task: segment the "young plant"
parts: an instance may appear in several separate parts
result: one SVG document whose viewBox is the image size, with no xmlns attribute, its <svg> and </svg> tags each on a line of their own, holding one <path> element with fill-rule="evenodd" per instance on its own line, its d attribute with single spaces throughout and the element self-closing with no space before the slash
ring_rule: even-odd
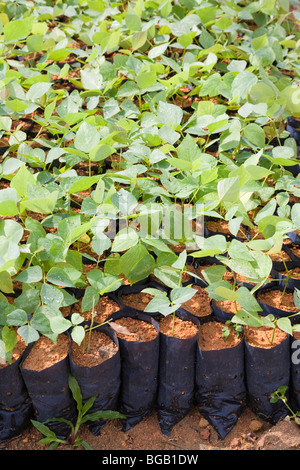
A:
<svg viewBox="0 0 300 470">
<path fill-rule="evenodd" d="M 150 294 L 154 296 L 151 300 L 146 307 L 144 311 L 149 313 L 158 312 L 164 316 L 173 315 L 172 331 L 172 335 L 174 336 L 174 332 L 176 312 L 180 309 L 181 305 L 191 299 L 195 294 L 196 290 L 190 287 L 178 287 L 171 290 L 169 297 L 166 292 L 153 288 L 146 288 L 141 291 Z"/>
<path fill-rule="evenodd" d="M 295 317 L 299 316 L 299 311 L 295 313 L 288 316 L 276 318 L 274 315 L 270 314 L 265 316 L 263 315 L 259 315 L 258 310 L 248 311 L 242 309 L 233 316 L 229 322 L 231 324 L 239 325 L 244 326 L 246 325 L 254 327 L 262 327 L 266 326 L 272 328 L 273 330 L 272 336 L 270 341 L 270 345 L 272 345 L 274 340 L 276 329 L 277 328 L 281 329 L 284 332 L 289 335 L 293 335 L 294 332 L 300 332 L 300 324 L 292 322 L 291 319 Z M 295 304 L 298 308 L 300 307 L 299 296 L 299 291 L 295 288 L 294 295 L 294 300 Z"/>
<path fill-rule="evenodd" d="M 60 445 L 70 445 L 76 448 L 81 446 L 86 450 L 92 450 L 88 443 L 79 436 L 80 427 L 88 421 L 95 421 L 99 419 L 111 419 L 124 418 L 124 416 L 118 412 L 114 411 L 106 410 L 90 413 L 89 412 L 96 398 L 96 396 L 91 397 L 83 404 L 81 392 L 79 385 L 75 378 L 70 373 L 69 378 L 69 384 L 73 397 L 76 402 L 78 412 L 75 424 L 68 420 L 61 418 L 53 418 L 42 423 L 35 420 L 31 420 L 32 423 L 45 437 L 39 441 L 39 444 L 47 445 L 49 444 L 48 450 L 52 450 L 56 448 Z M 65 440 L 57 438 L 56 433 L 52 432 L 46 424 L 52 421 L 58 421 L 66 423 L 70 426 L 70 433 L 67 439 Z"/>
<path fill-rule="evenodd" d="M 84 320 L 82 316 L 78 313 L 73 313 L 71 316 L 72 329 L 71 334 L 73 340 L 79 345 L 83 344 L 83 353 L 89 352 L 91 335 L 92 331 L 100 325 L 94 323 L 95 315 L 95 308 L 101 296 L 114 291 L 120 287 L 123 281 L 119 277 L 104 273 L 100 269 L 96 269 L 89 272 L 87 275 L 88 280 L 90 284 L 86 289 L 81 304 L 81 313 L 91 310 L 91 322 L 87 325 L 82 326 L 81 324 Z M 86 336 L 88 333 L 88 340 L 86 345 Z"/>
<path fill-rule="evenodd" d="M 291 420 L 292 418 L 299 427 L 300 425 L 300 411 L 298 411 L 294 412 L 291 408 L 288 403 L 287 397 L 286 396 L 287 386 L 280 386 L 276 391 L 271 394 L 270 402 L 273 403 L 277 403 L 279 399 L 280 400 L 282 401 L 287 408 L 291 416 Z"/>
</svg>

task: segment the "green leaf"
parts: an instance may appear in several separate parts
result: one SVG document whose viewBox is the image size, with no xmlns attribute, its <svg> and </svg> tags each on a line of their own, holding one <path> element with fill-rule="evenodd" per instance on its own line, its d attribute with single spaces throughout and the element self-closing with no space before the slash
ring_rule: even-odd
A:
<svg viewBox="0 0 300 470">
<path fill-rule="evenodd" d="M 116 193 L 111 196 L 111 201 L 119 210 L 121 214 L 125 215 L 129 215 L 133 213 L 138 204 L 138 202 L 134 195 L 122 188 L 119 192 Z"/>
<path fill-rule="evenodd" d="M 239 305 L 243 308 L 248 312 L 259 312 L 263 311 L 253 294 L 251 294 L 249 290 L 245 287 L 240 287 L 237 291 L 237 292 L 239 296 L 238 301 Z"/>
<path fill-rule="evenodd" d="M 139 237 L 136 231 L 129 227 L 130 228 L 125 228 L 119 231 L 116 236 L 112 244 L 112 248 L 111 248 L 113 252 L 120 252 L 125 251 L 138 243 Z"/>
<path fill-rule="evenodd" d="M 56 334 L 61 334 L 68 330 L 71 326 L 71 322 L 67 319 L 62 316 L 64 315 L 57 315 L 55 316 L 50 318 L 50 324 L 52 331 Z"/>
<path fill-rule="evenodd" d="M 38 282 L 42 279 L 43 275 L 42 270 L 40 266 L 31 266 L 33 267 L 29 267 L 20 273 L 15 279 L 17 281 L 27 283 L 31 283 Z"/>
<path fill-rule="evenodd" d="M 86 312 L 90 310 L 96 306 L 100 298 L 98 292 L 94 287 L 90 286 L 88 286 L 85 290 L 84 295 L 82 299 L 81 305 L 81 309 L 82 313 Z"/>
<path fill-rule="evenodd" d="M 265 135 L 264 131 L 261 127 L 256 124 L 252 123 L 250 123 L 245 127 L 244 132 L 244 137 L 252 144 L 256 147 L 259 148 L 264 148 L 265 144 Z"/>
<path fill-rule="evenodd" d="M 86 153 L 89 153 L 92 149 L 94 147 L 99 143 L 100 139 L 100 135 L 96 128 L 88 123 L 84 121 L 80 126 L 77 132 L 75 137 L 74 144 L 76 149 Z"/>
<path fill-rule="evenodd" d="M 35 178 L 31 172 L 27 169 L 25 164 L 19 168 L 19 169 L 17 173 L 12 179 L 10 185 L 11 188 L 15 188 L 19 196 L 23 197 L 26 195 L 27 191 L 27 185 L 30 183 L 34 185 L 36 182 Z"/>
<path fill-rule="evenodd" d="M 141 29 L 142 23 L 140 17 L 135 14 L 134 14 L 129 13 L 125 14 L 125 23 L 127 27 L 130 31 L 140 31 Z"/>
<path fill-rule="evenodd" d="M 156 74 L 155 72 L 152 71 L 148 72 L 143 72 L 135 78 L 138 86 L 142 91 L 151 87 L 155 84 L 157 79 Z"/>
<path fill-rule="evenodd" d="M 220 200 L 230 202 L 235 202 L 239 200 L 240 188 L 240 184 L 239 177 L 234 177 L 230 178 L 226 178 L 219 181 L 217 185 L 217 189 Z"/>
<path fill-rule="evenodd" d="M 196 258 L 208 256 L 211 256 L 225 252 L 227 248 L 227 244 L 225 236 L 221 235 L 214 235 L 207 238 L 200 237 L 196 237 L 197 245 L 202 249 L 199 251 L 192 252 L 192 256 Z"/>
<path fill-rule="evenodd" d="M 190 287 L 178 287 L 180 288 L 176 288 L 172 289 L 170 296 L 172 302 L 176 303 L 177 304 L 181 304 L 189 300 L 196 294 L 196 290 Z"/>
<path fill-rule="evenodd" d="M 79 177 L 79 179 L 72 184 L 68 191 L 69 194 L 73 194 L 79 192 L 84 191 L 88 189 L 93 185 L 99 181 L 100 177 L 101 176 L 96 175 L 95 176 L 87 177 Z"/>
<path fill-rule="evenodd" d="M 85 331 L 84 327 L 80 326 L 81 325 L 77 325 L 73 327 L 71 333 L 72 340 L 74 341 L 80 346 L 85 337 Z"/>
<path fill-rule="evenodd" d="M 115 150 L 112 146 L 104 144 L 100 142 L 99 144 L 92 148 L 92 149 L 89 154 L 89 160 L 94 161 L 101 161 L 105 159 L 115 152 Z"/>
<path fill-rule="evenodd" d="M 2 339 L 4 343 L 5 347 L 5 351 L 3 355 L 1 354 L 0 353 L 0 357 L 5 357 L 5 353 L 9 352 L 13 350 L 17 343 L 17 335 L 14 329 L 12 329 L 8 326 L 4 326 L 1 333 L 2 335 Z M 27 316 L 26 319 L 27 321 Z"/>
<path fill-rule="evenodd" d="M 170 306 L 170 302 L 168 298 L 162 294 L 156 296 L 152 299 L 150 301 L 147 305 L 144 310 L 146 312 L 159 312 L 164 315 L 168 315 L 172 310 Z M 178 305 L 177 304 L 176 309 L 178 309 Z"/>
<path fill-rule="evenodd" d="M 132 44 L 132 47 L 133 51 L 140 49 L 142 47 L 143 47 L 147 40 L 147 31 L 138 31 L 134 33 L 131 40 Z"/>
<path fill-rule="evenodd" d="M 100 90 L 102 85 L 103 79 L 103 78 L 98 69 L 83 69 L 80 71 L 81 75 L 81 80 L 83 88 L 87 90 Z"/>
<path fill-rule="evenodd" d="M 44 283 L 41 290 L 41 299 L 44 304 L 48 305 L 54 309 L 55 310 L 59 309 L 62 306 L 63 302 L 63 293 L 57 288 L 53 286 L 46 283 Z"/>
<path fill-rule="evenodd" d="M 148 53 L 148 57 L 151 59 L 154 59 L 158 57 L 162 56 L 167 49 L 170 43 L 168 42 L 161 44 L 150 49 Z"/>
<path fill-rule="evenodd" d="M 23 208 L 24 208 L 30 211 L 45 214 L 50 214 L 54 211 L 57 201 L 59 193 L 58 191 L 54 191 L 51 193 L 46 197 L 28 200 L 23 200 L 20 205 L 22 209 Z"/>
<path fill-rule="evenodd" d="M 135 282 L 144 279 L 152 273 L 155 266 L 155 261 L 153 257 L 143 245 L 137 243 L 137 245 L 129 249 L 126 253 L 122 255 L 120 262 L 121 269 L 124 274 L 130 281 Z"/>
<path fill-rule="evenodd" d="M 21 326 L 26 324 L 28 320 L 28 317 L 26 312 L 22 309 L 16 309 L 8 314 L 7 317 L 7 323 L 10 325 L 17 326 Z"/>
<path fill-rule="evenodd" d="M 263 321 L 257 312 L 246 312 L 245 310 L 241 309 L 232 317 L 231 322 L 233 323 L 252 326 L 255 327 L 260 327 L 264 325 Z"/>
<path fill-rule="evenodd" d="M 26 98 L 33 101 L 38 99 L 42 97 L 44 94 L 48 92 L 51 87 L 51 83 L 43 82 L 38 82 L 40 83 L 36 83 L 31 86 L 26 95 Z"/>
<path fill-rule="evenodd" d="M 287 317 L 281 317 L 283 318 L 279 318 L 277 322 L 277 326 L 283 331 L 289 335 L 293 336 L 293 330 L 290 319 Z"/>
<path fill-rule="evenodd" d="M 11 276 L 7 271 L 4 271 L 0 272 L 0 290 L 5 294 L 13 293 L 14 292 L 13 288 L 13 284 Z"/>
<path fill-rule="evenodd" d="M 57 440 L 55 432 L 50 430 L 50 428 L 43 423 L 40 422 L 32 419 L 31 422 L 36 428 L 40 433 L 52 440 Z"/>
<path fill-rule="evenodd" d="M 12 20 L 5 24 L 3 29 L 4 35 L 6 42 L 16 42 L 19 40 L 24 39 L 30 34 L 32 26 L 34 19 L 35 18 L 31 17 L 21 20 Z"/>
<path fill-rule="evenodd" d="M 90 284 L 98 293 L 98 294 L 103 295 L 108 292 L 112 292 L 122 285 L 122 281 L 119 277 L 104 273 L 100 269 L 96 269 L 91 271 L 87 274 L 87 278 Z"/>
<path fill-rule="evenodd" d="M 64 269 L 56 267 L 52 267 L 49 271 L 46 277 L 49 282 L 55 285 L 62 287 L 75 287 L 69 276 L 66 273 Z"/>
<path fill-rule="evenodd" d="M 7 238 L 10 242 L 16 243 L 20 242 L 23 236 L 24 231 L 22 225 L 15 221 L 10 219 L 7 219 L 0 222 L 0 238 L 3 237 Z"/>
<path fill-rule="evenodd" d="M 28 344 L 37 341 L 39 338 L 39 334 L 36 330 L 36 329 L 29 325 L 25 325 L 18 328 L 18 334 L 22 337 L 26 344 Z"/>
<path fill-rule="evenodd" d="M 239 99 L 238 100 L 246 98 L 248 95 L 252 90 L 253 86 L 257 83 L 258 79 L 256 75 L 254 73 L 247 71 L 249 70 L 245 70 L 241 72 L 235 77 L 235 78 L 232 83 L 232 93 L 233 97 L 237 97 Z"/>
<path fill-rule="evenodd" d="M 80 387 L 75 377 L 71 374 L 69 374 L 68 383 L 70 389 L 72 393 L 72 395 L 77 404 L 77 408 L 79 412 L 80 410 L 81 412 L 83 403 L 82 402 L 82 396 L 81 392 Z"/>
</svg>

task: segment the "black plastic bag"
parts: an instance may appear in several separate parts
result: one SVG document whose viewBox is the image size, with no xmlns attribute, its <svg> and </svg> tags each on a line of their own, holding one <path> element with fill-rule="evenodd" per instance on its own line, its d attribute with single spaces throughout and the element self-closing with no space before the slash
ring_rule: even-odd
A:
<svg viewBox="0 0 300 470">
<path fill-rule="evenodd" d="M 121 386 L 119 398 L 119 412 L 127 417 L 122 419 L 123 431 L 126 431 L 138 424 L 142 419 L 150 414 L 155 409 L 158 380 L 159 346 L 159 327 L 156 321 L 149 315 L 138 312 L 131 308 L 127 307 L 111 315 L 112 322 L 124 317 L 129 317 L 146 322 L 151 323 L 157 331 L 157 335 L 153 340 L 147 341 L 128 341 L 123 338 L 119 338 L 121 361 Z"/>
<path fill-rule="evenodd" d="M 253 412 L 272 425 L 276 424 L 279 420 L 287 415 L 287 409 L 283 402 L 279 400 L 275 403 L 270 402 L 271 396 L 279 387 L 284 386 L 288 387 L 286 396 L 289 397 L 290 375 L 290 337 L 288 336 L 279 344 L 270 348 L 263 348 L 252 346 L 245 341 L 245 369 L 247 393 L 247 400 L 249 405 Z"/>
<path fill-rule="evenodd" d="M 20 371 L 19 365 L 22 359 L 21 355 L 18 360 L 0 369 L 0 441 L 7 441 L 20 434 L 30 425 L 30 421 L 33 417 L 33 407 Z"/>
<path fill-rule="evenodd" d="M 92 413 L 105 410 L 116 411 L 121 381 L 120 373 L 121 367 L 119 344 L 116 333 L 109 327 L 105 326 L 99 326 L 94 330 L 102 332 L 112 339 L 114 343 L 118 346 L 117 352 L 111 357 L 105 360 L 99 365 L 91 367 L 86 367 L 78 365 L 73 361 L 71 351 L 69 355 L 71 373 L 77 381 L 80 388 L 83 402 L 84 403 L 93 396 L 97 396 L 92 407 L 89 409 L 88 413 Z M 91 433 L 98 436 L 108 420 L 100 419 L 96 421 L 88 421 L 87 424 Z"/>
<path fill-rule="evenodd" d="M 160 332 L 160 350 L 159 373 L 159 381 L 157 403 L 157 413 L 161 430 L 163 434 L 170 435 L 173 427 L 185 417 L 194 405 L 195 379 L 196 347 L 198 336 L 198 330 L 196 335 L 190 338 L 182 339 L 176 337 L 166 335 Z M 177 311 L 176 315 L 183 320 L 189 321 L 195 324 L 199 328 L 199 320 L 192 315 L 185 312 Z"/>
<path fill-rule="evenodd" d="M 291 407 L 294 412 L 300 411 L 300 340 L 292 338 L 291 343 L 291 376 L 290 393 L 290 397 Z"/>
<path fill-rule="evenodd" d="M 226 436 L 233 428 L 246 405 L 246 389 L 244 367 L 244 338 L 235 346 L 218 350 L 202 350 L 198 343 L 197 348 L 196 371 L 196 390 L 195 394 L 197 406 L 201 415 L 211 424 L 216 431 L 219 438 L 223 440 Z"/>
<path fill-rule="evenodd" d="M 74 400 L 70 389 L 68 383 L 70 371 L 69 358 L 67 355 L 64 359 L 45 369 L 38 371 L 25 368 L 22 360 L 21 373 L 33 405 L 35 419 L 40 422 L 51 420 L 47 425 L 55 434 L 60 439 L 67 439 L 71 431 L 70 426 L 66 423 L 57 421 L 55 418 L 63 418 L 70 421 L 74 424 L 77 417 L 77 412 Z"/>
</svg>

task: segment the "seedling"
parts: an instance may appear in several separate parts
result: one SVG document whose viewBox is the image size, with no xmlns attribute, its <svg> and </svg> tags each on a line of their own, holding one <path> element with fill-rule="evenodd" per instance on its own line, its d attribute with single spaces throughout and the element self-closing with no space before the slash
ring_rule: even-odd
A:
<svg viewBox="0 0 300 470">
<path fill-rule="evenodd" d="M 149 302 L 144 311 L 149 313 L 152 312 L 159 312 L 164 316 L 173 315 L 172 332 L 173 337 L 174 335 L 174 330 L 176 313 L 180 308 L 183 303 L 191 299 L 195 294 L 196 290 L 190 287 L 179 287 L 177 288 L 173 288 L 170 293 L 170 297 L 167 296 L 167 293 L 153 288 L 146 288 L 141 292 L 149 293 L 155 297 Z"/>
<path fill-rule="evenodd" d="M 282 401 L 287 408 L 291 416 L 291 420 L 292 418 L 299 427 L 300 425 L 300 411 L 298 411 L 294 412 L 289 405 L 288 400 L 286 396 L 287 386 L 280 386 L 276 391 L 271 394 L 270 402 L 272 403 L 276 403 L 280 400 Z"/>
<path fill-rule="evenodd" d="M 124 416 L 118 412 L 114 411 L 106 410 L 89 413 L 89 411 L 93 405 L 97 396 L 90 397 L 83 405 L 82 397 L 79 385 L 76 379 L 70 374 L 69 377 L 69 384 L 74 400 L 76 401 L 78 414 L 75 424 L 68 420 L 61 418 L 53 418 L 42 423 L 35 420 L 31 420 L 32 423 L 45 437 L 39 441 L 40 444 L 49 445 L 48 450 L 52 450 L 56 448 L 60 445 L 70 445 L 76 448 L 81 446 L 86 450 L 92 450 L 88 443 L 79 436 L 79 432 L 82 425 L 88 421 L 95 421 L 101 419 L 111 419 L 124 418 Z M 53 421 L 67 423 L 70 427 L 70 433 L 67 439 L 59 439 L 54 432 L 50 430 L 46 423 L 53 422 Z"/>
</svg>

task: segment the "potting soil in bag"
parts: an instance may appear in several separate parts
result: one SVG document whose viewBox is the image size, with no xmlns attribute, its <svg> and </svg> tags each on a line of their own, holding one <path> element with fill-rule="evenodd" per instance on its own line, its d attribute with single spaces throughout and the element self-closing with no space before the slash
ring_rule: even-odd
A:
<svg viewBox="0 0 300 470">
<path fill-rule="evenodd" d="M 218 434 L 220 439 L 224 439 L 229 432 L 233 429 L 246 404 L 246 392 L 244 368 L 244 342 L 242 337 L 237 337 L 234 331 L 230 331 L 229 337 L 225 338 L 221 335 L 225 324 L 215 320 L 211 320 L 200 324 L 200 332 L 197 350 L 196 369 L 196 391 L 195 393 L 196 401 L 200 414 L 211 424 Z"/>
<path fill-rule="evenodd" d="M 93 335 L 97 335 L 95 339 L 95 345 L 89 355 L 87 352 L 87 363 L 82 353 L 82 363 L 78 361 L 77 357 L 78 351 L 82 351 L 82 345 L 74 344 L 72 349 L 69 355 L 71 372 L 77 381 L 81 391 L 83 403 L 92 397 L 96 396 L 93 406 L 89 409 L 88 413 L 92 413 L 106 410 L 115 411 L 117 407 L 117 403 L 120 386 L 120 371 L 121 367 L 119 345 L 118 339 L 116 334 L 110 327 L 100 326 L 91 331 Z M 87 423 L 91 432 L 95 435 L 99 435 L 107 421 L 101 418 L 96 421 L 88 421 Z M 95 348 L 99 348 L 95 360 L 95 366 L 93 361 L 95 354 Z M 72 355 L 76 353 L 76 357 Z"/>
<path fill-rule="evenodd" d="M 56 435 L 60 439 L 67 439 L 70 433 L 70 427 L 67 423 L 59 422 L 54 418 L 63 418 L 74 423 L 77 417 L 75 402 L 68 384 L 70 370 L 68 354 L 69 344 L 70 340 L 65 334 L 58 336 L 56 348 L 60 348 L 63 341 L 63 352 L 65 356 L 61 359 L 57 359 L 56 354 L 57 350 L 49 338 L 41 336 L 33 346 L 27 357 L 21 365 L 21 372 L 34 408 L 35 419 L 40 422 L 44 422 L 48 420 L 53 420 L 46 424 Z M 43 348 L 46 352 L 49 360 L 53 365 L 47 366 L 47 361 L 42 361 L 42 353 Z M 33 359 L 36 364 L 32 369 Z"/>
<path fill-rule="evenodd" d="M 161 320 L 160 325 L 160 350 L 159 373 L 159 381 L 157 403 L 157 413 L 161 430 L 163 434 L 170 435 L 173 427 L 186 416 L 194 404 L 194 387 L 195 373 L 196 347 L 199 329 L 199 321 L 195 317 L 184 312 L 177 311 L 175 318 L 175 333 L 178 328 L 186 328 L 185 336 L 178 337 L 172 336 L 171 327 L 172 329 L 173 314 Z M 167 330 L 164 330 L 163 324 L 167 322 L 171 322 L 171 326 L 167 325 Z"/>
<path fill-rule="evenodd" d="M 273 328 L 252 328 L 247 326 L 245 329 L 245 367 L 247 394 L 248 403 L 253 412 L 268 422 L 274 425 L 282 418 L 287 415 L 287 409 L 283 402 L 279 400 L 275 403 L 270 403 L 271 394 L 276 391 L 279 387 L 284 386 L 290 387 L 290 337 L 277 328 L 275 339 L 270 348 L 270 339 L 272 336 Z M 263 330 L 264 335 L 263 339 L 264 346 L 257 334 Z M 290 394 L 288 389 L 287 396 Z"/>
<path fill-rule="evenodd" d="M 33 407 L 22 377 L 19 366 L 22 359 L 21 355 L 18 360 L 10 364 L 0 368 L 0 441 L 6 441 L 20 434 L 26 427 L 30 425 L 30 420 L 33 416 Z"/>
<path fill-rule="evenodd" d="M 137 424 L 154 410 L 156 400 L 159 352 L 159 327 L 156 321 L 148 315 L 138 312 L 128 307 L 117 312 L 111 316 L 112 321 L 111 325 L 117 333 L 120 345 L 121 365 L 121 386 L 120 390 L 118 411 L 127 417 L 121 421 L 125 432 Z"/>
</svg>

